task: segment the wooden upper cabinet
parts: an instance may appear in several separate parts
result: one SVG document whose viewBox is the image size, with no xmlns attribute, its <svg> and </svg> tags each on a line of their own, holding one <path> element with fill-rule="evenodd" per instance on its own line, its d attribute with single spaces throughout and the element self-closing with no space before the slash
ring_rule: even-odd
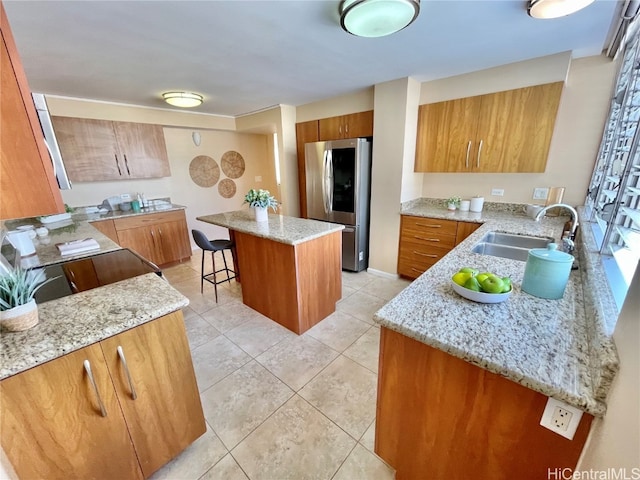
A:
<svg viewBox="0 0 640 480">
<path fill-rule="evenodd" d="M 52 120 L 61 152 L 71 181 L 84 182 L 166 177 L 171 176 L 162 127 L 158 125 L 53 116 Z"/>
<path fill-rule="evenodd" d="M 44 142 L 44 138 L 26 78 L 3 6 L 0 2 L 0 25 L 2 40 L 0 73 L 0 220 L 37 216 L 64 212 L 64 205 L 53 170 L 52 163 Z"/>
<path fill-rule="evenodd" d="M 321 141 L 363 137 L 368 137 L 373 136 L 373 111 L 366 111 L 347 115 L 327 118 L 319 120 L 319 140 Z"/>
<path fill-rule="evenodd" d="M 415 169 L 419 172 L 518 173 L 531 172 L 544 172 L 563 86 L 562 82 L 553 83 L 420 106 L 419 114 Z"/>
<path fill-rule="evenodd" d="M 102 341 L 101 345 L 143 472 L 145 479 L 178 454 L 206 431 L 206 427 L 188 343 L 181 312 L 176 312 Z M 118 355 L 118 346 L 122 351 L 123 358 Z"/>
<path fill-rule="evenodd" d="M 318 120 L 296 123 L 296 136 L 299 189 L 300 195 L 300 214 L 302 218 L 307 218 L 306 184 L 305 155 L 305 144 L 307 143 L 319 141 L 319 124 Z"/>
<path fill-rule="evenodd" d="M 85 478 L 100 479 L 143 479 L 142 474 L 100 345 L 94 344 L 31 369 L 0 382 L 0 395 L 2 399 L 2 408 L 0 412 L 2 446 L 18 477 L 24 479 L 44 478 L 51 479 Z M 84 367 L 84 361 L 88 361 L 96 384 L 94 388 Z M 103 404 L 105 416 L 100 413 L 98 393 Z"/>
</svg>

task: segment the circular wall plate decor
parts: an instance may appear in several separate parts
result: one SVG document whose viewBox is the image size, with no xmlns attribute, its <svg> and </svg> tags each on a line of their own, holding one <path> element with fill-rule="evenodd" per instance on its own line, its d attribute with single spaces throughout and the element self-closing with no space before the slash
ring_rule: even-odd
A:
<svg viewBox="0 0 640 480">
<path fill-rule="evenodd" d="M 227 177 L 234 179 L 240 178 L 244 174 L 245 170 L 245 163 L 243 158 L 241 154 L 235 151 L 228 151 L 223 154 L 221 160 L 221 164 L 222 170 Z"/>
<path fill-rule="evenodd" d="M 224 198 L 231 198 L 235 195 L 236 191 L 236 185 L 234 181 L 230 179 L 224 179 L 219 182 L 218 187 L 219 194 Z"/>
<path fill-rule="evenodd" d="M 192 179 L 196 184 L 202 187 L 212 187 L 217 183 L 220 177 L 220 169 L 216 161 L 210 157 L 205 155 L 195 156 L 190 163 L 189 168 L 189 172 Z"/>
</svg>

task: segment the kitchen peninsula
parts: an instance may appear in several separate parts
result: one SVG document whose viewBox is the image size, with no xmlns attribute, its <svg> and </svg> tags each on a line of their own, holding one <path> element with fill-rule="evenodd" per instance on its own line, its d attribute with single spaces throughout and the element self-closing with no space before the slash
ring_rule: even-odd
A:
<svg viewBox="0 0 640 480">
<path fill-rule="evenodd" d="M 583 229 L 576 241 L 580 269 L 572 272 L 564 297 L 558 301 L 534 297 L 521 290 L 525 262 L 475 253 L 472 248 L 491 231 L 560 238 L 566 217 L 546 218 L 537 223 L 521 213 L 521 207 L 477 214 L 450 212 L 429 202 L 420 202 L 401 211 L 401 215 L 482 223 L 480 227 L 375 314 L 374 318 L 381 326 L 381 333 L 375 452 L 396 469 L 396 479 L 435 478 L 547 478 L 548 469 L 575 467 L 587 437 L 592 419 L 605 413 L 607 393 L 618 367 L 617 352 L 607 332 L 606 319 L 612 315 L 601 307 L 605 303 L 589 285 L 598 274 L 598 262 L 591 257 L 590 230 Z M 514 287 L 513 295 L 504 303 L 492 304 L 474 303 L 456 295 L 449 278 L 465 265 L 511 277 Z M 553 397 L 585 412 L 572 441 L 539 425 L 548 397 Z M 588 225 L 583 217 L 579 223 Z"/>
<path fill-rule="evenodd" d="M 242 210 L 196 217 L 201 221 L 229 229 L 230 238 L 235 241 L 238 268 L 242 285 L 243 303 L 296 333 L 301 334 L 335 311 L 335 304 L 341 297 L 341 267 L 342 251 L 341 230 L 345 227 L 336 224 L 292 217 L 270 214 L 267 222 L 256 222 L 252 211 Z"/>
</svg>

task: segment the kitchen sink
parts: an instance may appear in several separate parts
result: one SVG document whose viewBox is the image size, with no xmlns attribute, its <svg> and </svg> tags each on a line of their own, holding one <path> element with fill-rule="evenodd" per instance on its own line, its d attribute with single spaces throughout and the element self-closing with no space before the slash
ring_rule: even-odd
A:
<svg viewBox="0 0 640 480">
<path fill-rule="evenodd" d="M 527 248 L 517 247 L 485 242 L 480 242 L 473 247 L 472 252 L 481 254 L 494 256 L 516 260 L 523 261 L 527 261 L 529 249 Z"/>
<path fill-rule="evenodd" d="M 549 243 L 553 242 L 553 239 L 548 237 L 539 237 L 505 233 L 493 232 L 489 232 L 482 240 L 473 247 L 472 252 L 482 254 L 522 261 L 527 261 L 529 250 L 533 248 L 546 248 Z"/>
<path fill-rule="evenodd" d="M 480 241 L 490 244 L 494 244 L 528 249 L 535 248 L 546 248 L 548 244 L 553 242 L 553 239 L 548 237 L 540 237 L 505 233 L 495 232 L 490 232 Z"/>
</svg>

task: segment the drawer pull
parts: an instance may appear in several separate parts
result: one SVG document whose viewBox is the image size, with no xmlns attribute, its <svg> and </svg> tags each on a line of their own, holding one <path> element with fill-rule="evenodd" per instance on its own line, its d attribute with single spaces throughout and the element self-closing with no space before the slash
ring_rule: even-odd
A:
<svg viewBox="0 0 640 480">
<path fill-rule="evenodd" d="M 123 365 L 126 376 L 130 387 L 132 400 L 137 400 L 137 394 L 135 390 L 130 372 L 127 363 L 122 347 L 118 345 L 117 352 L 119 357 Z"/>
<path fill-rule="evenodd" d="M 440 228 L 443 226 L 439 224 L 425 224 L 417 223 L 414 225 L 418 226 L 430 228 Z"/>
<path fill-rule="evenodd" d="M 413 252 L 414 254 L 426 257 L 434 258 L 438 258 L 438 255 L 436 254 L 430 254 L 424 253 L 414 250 Z"/>
<path fill-rule="evenodd" d="M 89 360 L 84 360 L 83 364 L 86 372 L 88 376 L 90 382 L 95 392 L 98 402 L 101 414 L 103 417 L 107 417 L 107 413 L 105 407 L 103 403 L 97 386 L 92 372 Z"/>
<path fill-rule="evenodd" d="M 421 240 L 432 242 L 440 242 L 440 239 L 434 238 L 428 238 L 415 235 L 414 234 L 414 238 Z"/>
<path fill-rule="evenodd" d="M 411 270 L 417 272 L 421 274 L 422 273 L 424 273 L 424 270 L 422 270 L 411 267 Z"/>
</svg>

